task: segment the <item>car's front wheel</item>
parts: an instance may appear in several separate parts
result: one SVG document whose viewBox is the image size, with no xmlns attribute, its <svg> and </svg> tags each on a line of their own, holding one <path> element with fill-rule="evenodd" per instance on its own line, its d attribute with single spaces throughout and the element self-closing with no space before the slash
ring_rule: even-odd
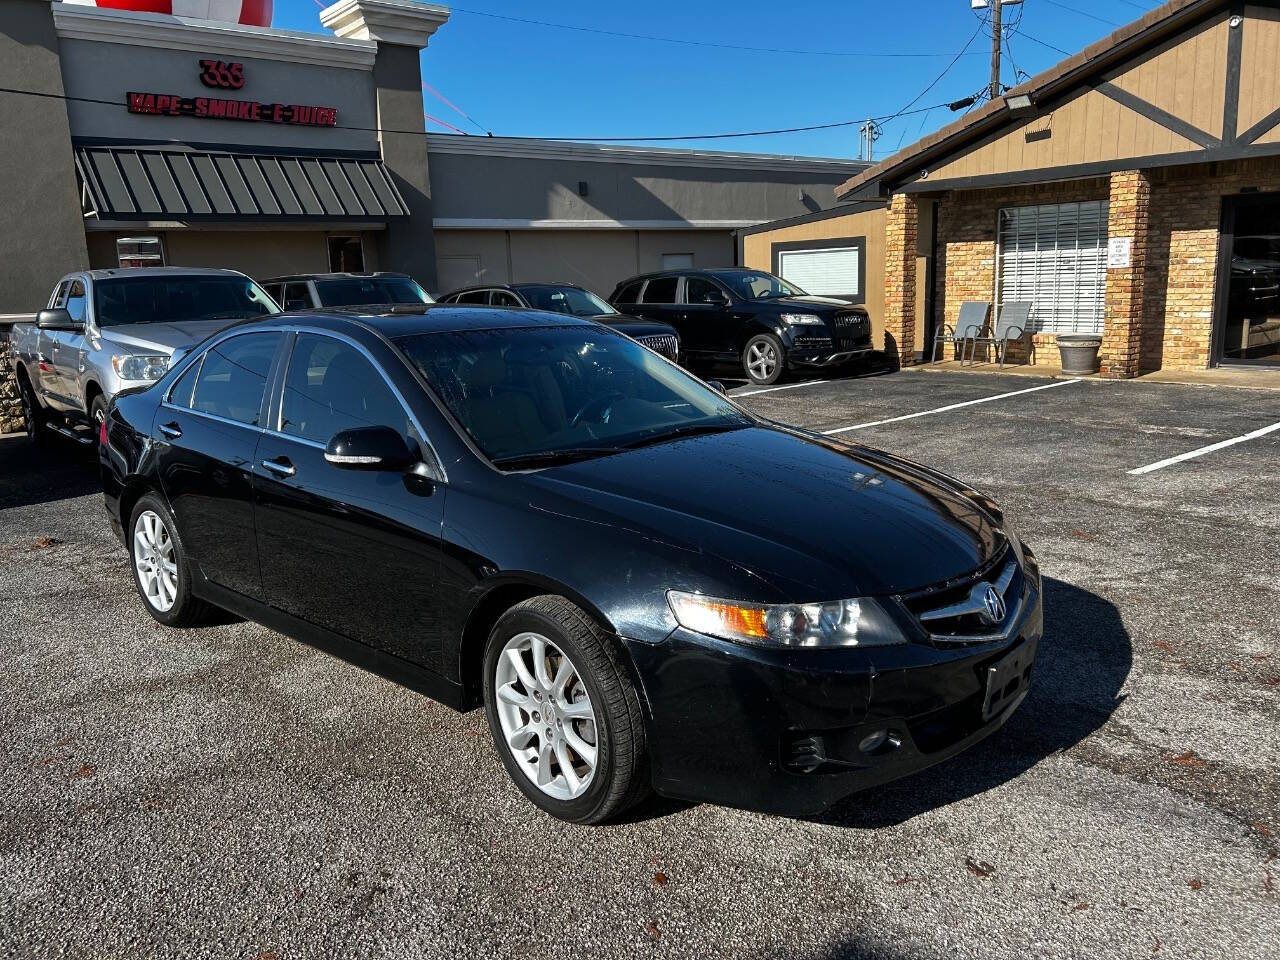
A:
<svg viewBox="0 0 1280 960">
<path fill-rule="evenodd" d="M 780 340 L 772 334 L 760 334 L 751 338 L 744 349 L 742 357 L 743 368 L 748 378 L 754 385 L 770 385 L 782 378 L 786 368 L 786 358 L 784 349 Z"/>
<path fill-rule="evenodd" d="M 487 717 L 496 748 L 511 778 L 530 801 L 554 816 L 574 823 L 595 824 L 611 819 L 643 798 L 649 791 L 646 745 L 637 693 L 624 668 L 611 638 L 583 610 L 564 598 L 550 595 L 531 598 L 504 613 L 490 634 L 484 664 L 484 696 Z"/>
<path fill-rule="evenodd" d="M 149 614 L 160 623 L 170 626 L 192 626 L 207 620 L 213 610 L 209 605 L 192 595 L 188 560 L 171 513 L 165 503 L 156 494 L 148 493 L 139 499 L 130 516 L 128 546 L 135 584 Z"/>
</svg>

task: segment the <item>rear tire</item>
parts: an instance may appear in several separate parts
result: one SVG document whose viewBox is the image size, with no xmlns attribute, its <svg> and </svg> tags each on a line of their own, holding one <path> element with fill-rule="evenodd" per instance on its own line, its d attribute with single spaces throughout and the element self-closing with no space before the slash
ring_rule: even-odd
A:
<svg viewBox="0 0 1280 960">
<path fill-rule="evenodd" d="M 47 444 L 50 438 L 50 432 L 47 428 L 48 418 L 36 397 L 25 372 L 20 372 L 17 377 L 20 403 L 23 414 L 26 432 L 29 440 L 34 444 L 43 446 Z"/>
<path fill-rule="evenodd" d="M 527 599 L 504 613 L 490 633 L 484 661 L 484 703 L 495 747 L 514 784 L 539 808 L 557 818 L 578 824 L 599 824 L 612 818 L 644 799 L 650 791 L 648 757 L 639 699 L 612 638 L 584 611 L 563 597 L 548 595 Z"/>
<path fill-rule="evenodd" d="M 764 386 L 778 382 L 786 372 L 786 354 L 781 342 L 775 335 L 765 333 L 753 336 L 748 342 L 742 353 L 742 365 L 747 377 L 752 384 Z"/>
<path fill-rule="evenodd" d="M 217 609 L 192 594 L 189 562 L 171 512 L 160 497 L 148 492 L 138 500 L 133 509 L 126 529 L 127 545 L 134 582 L 146 610 L 157 621 L 167 626 L 178 627 L 196 626 L 212 620 Z"/>
</svg>

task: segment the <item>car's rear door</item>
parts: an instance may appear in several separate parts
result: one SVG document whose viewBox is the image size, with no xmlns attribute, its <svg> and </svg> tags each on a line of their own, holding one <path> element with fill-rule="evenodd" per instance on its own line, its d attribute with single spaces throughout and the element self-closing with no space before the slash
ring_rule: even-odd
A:
<svg viewBox="0 0 1280 960">
<path fill-rule="evenodd" d="M 679 328 L 680 307 L 677 296 L 679 284 L 679 277 L 675 275 L 650 278 L 645 284 L 639 302 L 626 310 L 645 318 L 667 323 L 676 328 L 684 339 L 684 331 Z"/>
<path fill-rule="evenodd" d="M 218 585 L 255 599 L 261 599 L 262 589 L 253 512 L 254 465 L 269 397 L 267 389 L 285 334 L 265 331 L 239 334 L 220 340 L 204 352 L 192 374 L 181 376 L 159 408 L 152 429 L 159 475 L 187 552 L 203 576 Z"/>
<path fill-rule="evenodd" d="M 425 452 L 424 436 L 380 365 L 395 357 L 378 360 L 353 340 L 330 333 L 299 332 L 286 363 L 272 424 L 258 452 L 256 490 L 258 540 L 267 602 L 293 616 L 432 669 L 440 670 L 438 587 L 445 487 L 404 473 L 341 468 L 326 461 L 323 448 L 341 430 L 373 426 L 391 426 Z"/>
<path fill-rule="evenodd" d="M 694 274 L 685 278 L 681 295 L 680 321 L 677 327 L 682 335 L 682 347 L 688 351 L 706 356 L 726 357 L 736 355 L 735 322 L 732 315 L 727 295 L 714 281 Z"/>
</svg>

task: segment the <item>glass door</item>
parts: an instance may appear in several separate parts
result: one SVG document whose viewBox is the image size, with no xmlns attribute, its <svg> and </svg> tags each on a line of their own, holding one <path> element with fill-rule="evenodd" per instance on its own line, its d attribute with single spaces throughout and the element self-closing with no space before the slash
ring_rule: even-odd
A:
<svg viewBox="0 0 1280 960">
<path fill-rule="evenodd" d="M 1228 197 L 1224 202 L 1222 250 L 1225 270 L 1225 297 L 1220 296 L 1217 323 L 1217 350 L 1220 363 L 1243 363 L 1280 364 L 1280 194 Z"/>
</svg>

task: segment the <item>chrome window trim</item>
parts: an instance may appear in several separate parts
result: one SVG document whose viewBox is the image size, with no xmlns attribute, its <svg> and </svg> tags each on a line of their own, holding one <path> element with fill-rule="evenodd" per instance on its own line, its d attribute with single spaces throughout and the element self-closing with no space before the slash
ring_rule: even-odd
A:
<svg viewBox="0 0 1280 960">
<path fill-rule="evenodd" d="M 289 368 L 298 337 L 303 334 L 332 338 L 351 346 L 366 359 L 388 387 L 417 432 L 420 439 L 430 454 L 432 463 L 428 465 L 439 475 L 440 482 L 448 482 L 447 471 L 427 432 L 399 389 L 388 376 L 382 366 L 366 347 L 348 335 L 334 331 L 303 326 L 291 329 L 295 336 L 289 347 L 288 356 L 284 358 L 280 384 L 280 401 L 276 414 L 276 424 L 261 429 L 269 434 L 325 449 L 327 445 L 283 432 L 284 393 L 287 388 Z"/>
<path fill-rule="evenodd" d="M 161 407 L 175 410 L 209 420 L 261 433 L 266 431 L 258 425 L 239 421 L 187 407 L 181 407 L 171 403 L 167 400 L 162 400 Z"/>
</svg>

